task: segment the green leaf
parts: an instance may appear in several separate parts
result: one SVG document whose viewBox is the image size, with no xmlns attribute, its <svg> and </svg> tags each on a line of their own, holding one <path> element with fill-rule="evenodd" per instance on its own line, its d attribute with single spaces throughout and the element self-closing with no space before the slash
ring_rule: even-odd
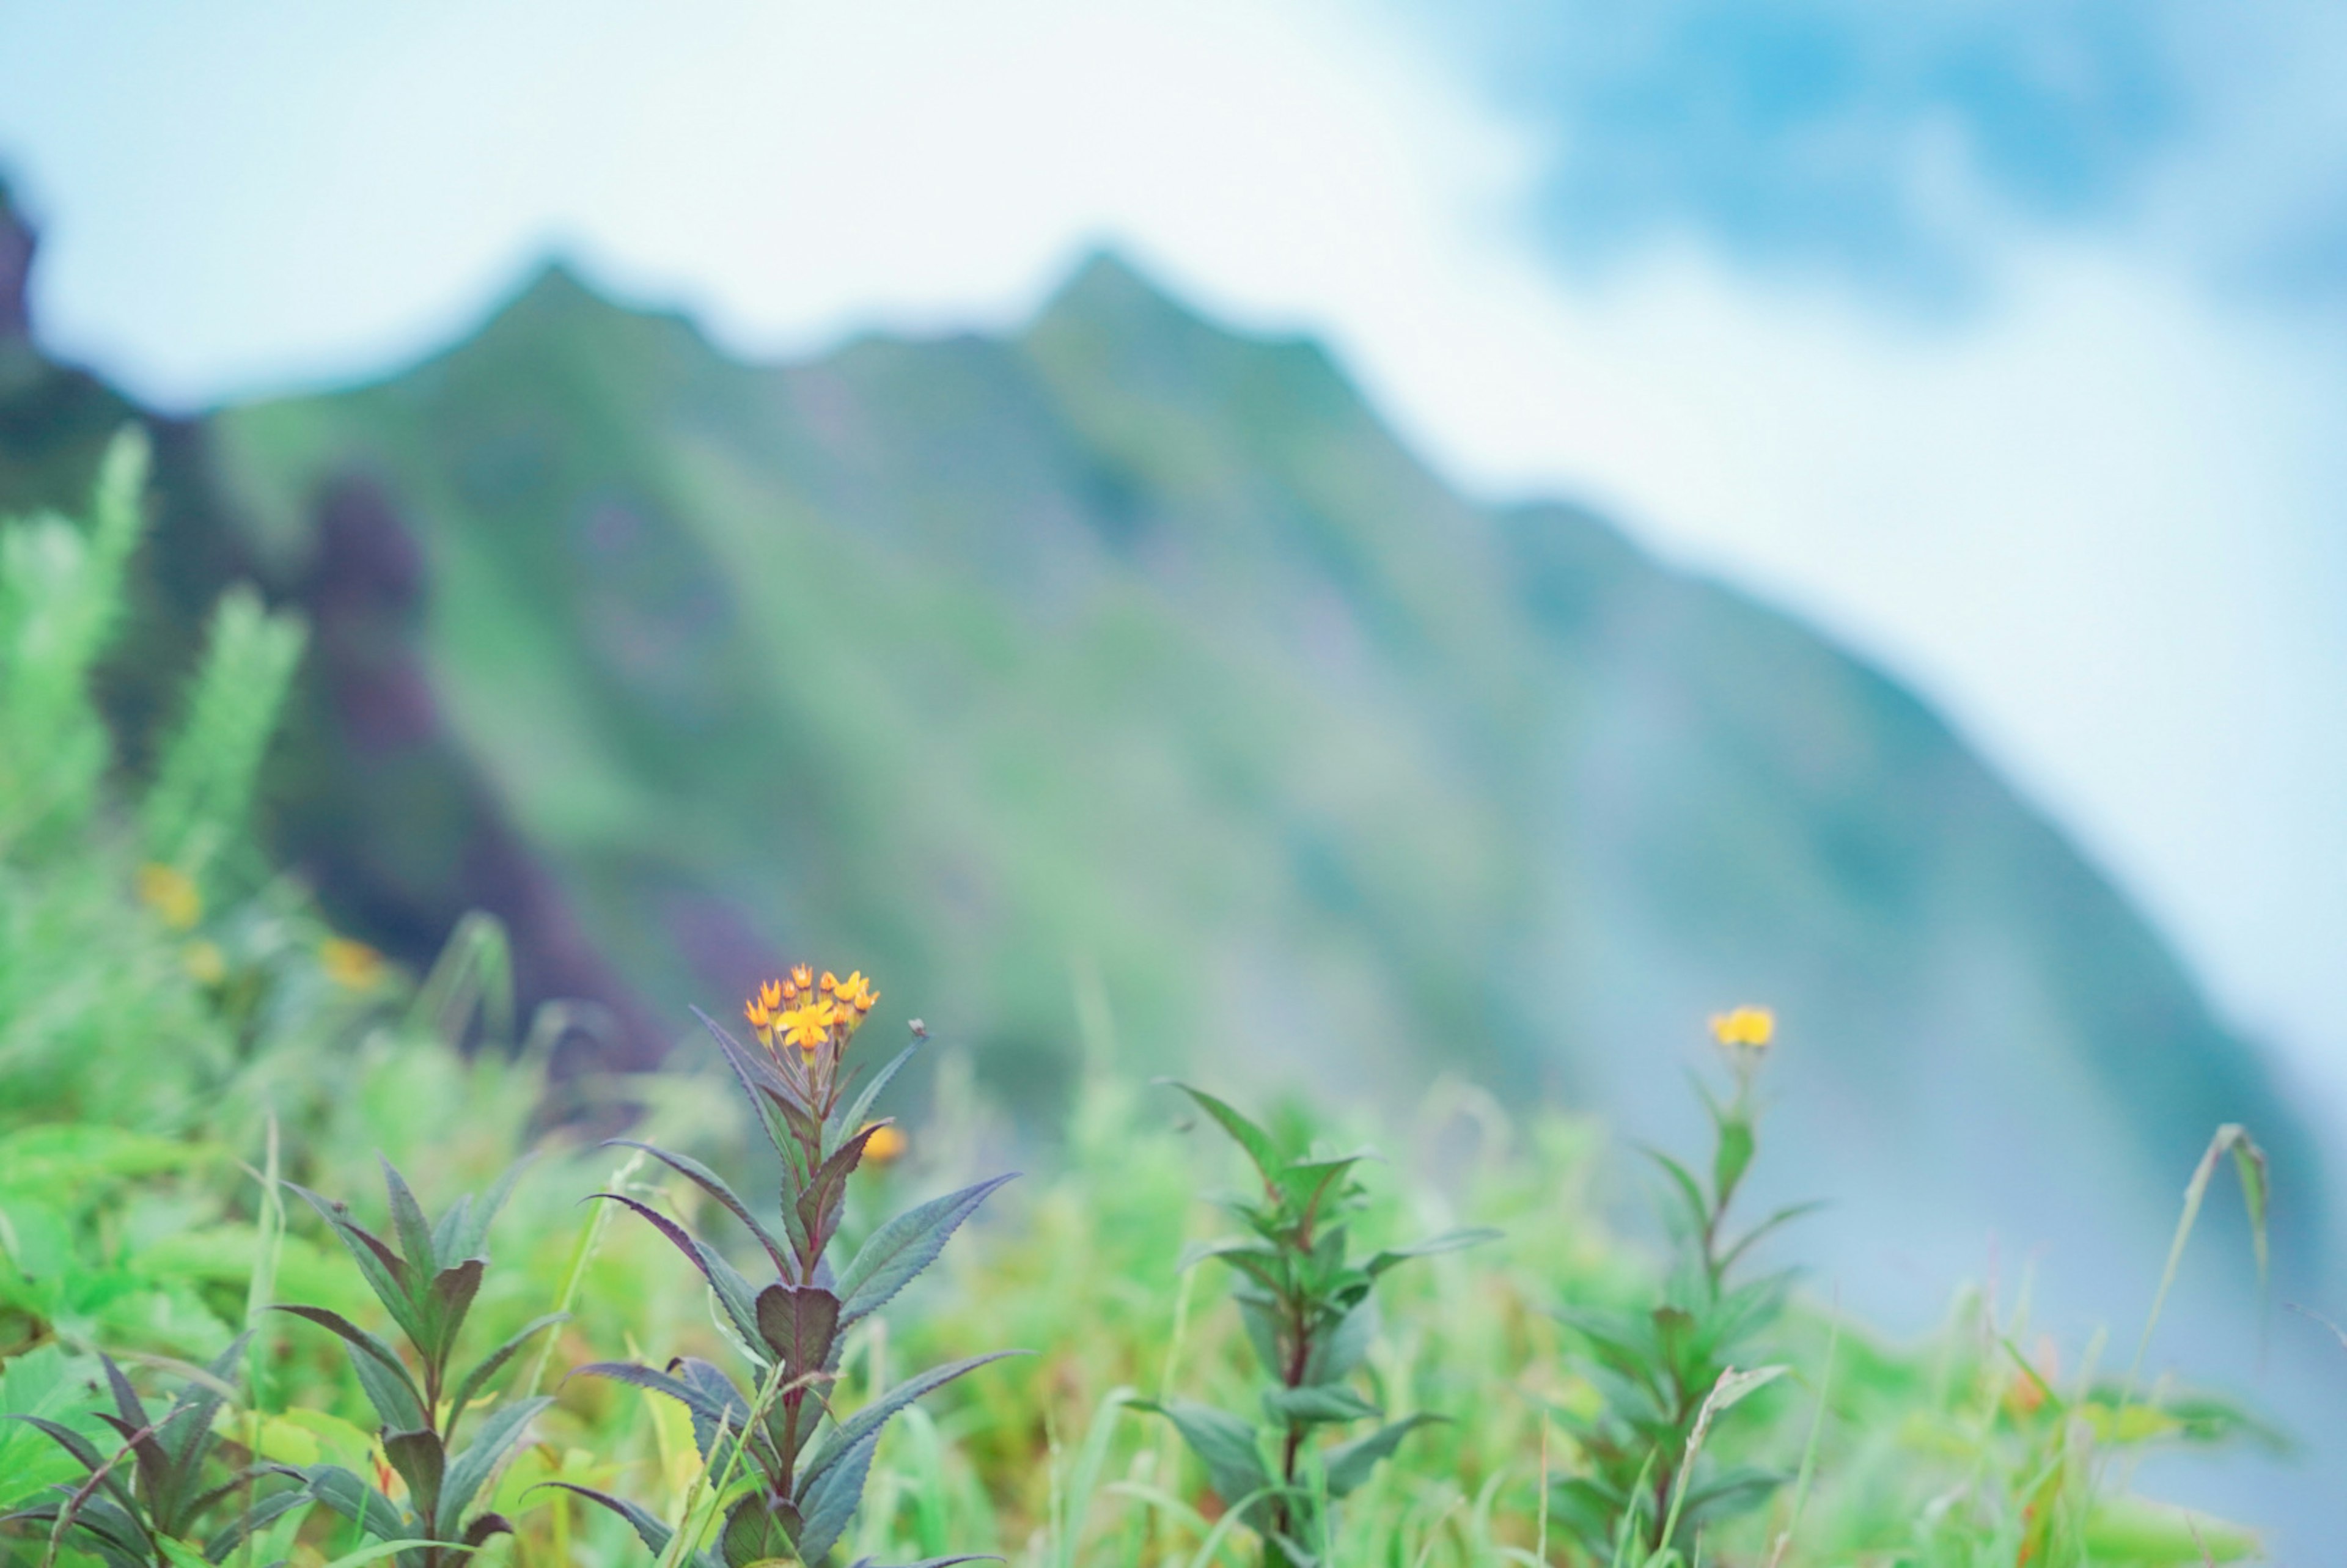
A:
<svg viewBox="0 0 2347 1568">
<path fill-rule="evenodd" d="M 1493 1227 L 1467 1227 L 1450 1230 L 1400 1247 L 1383 1249 L 1370 1256 L 1362 1266 L 1372 1280 L 1399 1264 L 1412 1259 L 1460 1250 L 1502 1238 L 1504 1233 Z"/>
<path fill-rule="evenodd" d="M 425 1346 L 436 1368 L 445 1367 L 481 1284 L 486 1266 L 480 1258 L 469 1258 L 435 1275 L 425 1293 L 424 1320 L 431 1337 Z"/>
<path fill-rule="evenodd" d="M 487 1419 L 472 1444 L 450 1464 L 434 1518 L 439 1533 L 453 1537 L 466 1508 L 507 1450 L 522 1435 L 528 1422 L 555 1401 L 541 1395 L 501 1407 Z"/>
<path fill-rule="evenodd" d="M 607 1139 L 605 1146 L 626 1146 L 643 1151 L 664 1163 L 703 1188 L 753 1234 L 782 1276 L 788 1279 L 796 1272 L 786 1259 L 783 1247 L 752 1213 L 744 1203 L 719 1175 L 697 1161 L 633 1139 Z"/>
<path fill-rule="evenodd" d="M 552 1488 L 574 1493 L 600 1506 L 626 1521 L 656 1560 L 663 1557 L 675 1532 L 667 1523 L 640 1506 L 619 1497 L 579 1484 L 560 1481 L 547 1481 L 531 1489 Z M 704 1555 L 696 1552 L 693 1556 L 700 1560 Z"/>
<path fill-rule="evenodd" d="M 1717 1123 L 1714 1166 L 1714 1187 L 1715 1207 L 1725 1212 L 1752 1160 L 1756 1145 L 1754 1130 L 1747 1117 L 1732 1115 L 1722 1118 Z"/>
<path fill-rule="evenodd" d="M 1278 1173 L 1278 1187 L 1294 1205 L 1300 1220 L 1314 1219 L 1331 1185 L 1338 1182 L 1356 1163 L 1378 1157 L 1374 1151 L 1363 1150 L 1341 1155 L 1301 1159 L 1288 1163 Z"/>
<path fill-rule="evenodd" d="M 1268 1419 L 1276 1425 L 1337 1423 L 1380 1417 L 1382 1411 L 1351 1389 L 1337 1384 L 1319 1384 L 1292 1388 L 1277 1387 L 1265 1390 L 1262 1400 Z"/>
<path fill-rule="evenodd" d="M 1279 1174 L 1286 1164 L 1267 1132 L 1218 1098 L 1174 1079 L 1160 1079 L 1153 1081 L 1179 1089 L 1199 1105 L 1240 1145 L 1258 1171 L 1268 1191 L 1279 1191 Z"/>
<path fill-rule="evenodd" d="M 326 1221 L 359 1266 L 363 1279 L 408 1339 L 420 1346 L 424 1341 L 423 1326 L 407 1287 L 408 1266 L 383 1242 L 351 1220 L 343 1207 L 299 1184 L 289 1182 L 282 1184 L 302 1197 Z"/>
<path fill-rule="evenodd" d="M 398 1541 L 405 1544 L 405 1523 L 401 1511 L 378 1491 L 342 1467 L 323 1464 L 310 1467 L 303 1472 L 313 1496 L 369 1534 L 387 1542 Z"/>
<path fill-rule="evenodd" d="M 1214 1491 L 1227 1505 L 1235 1506 L 1246 1498 L 1273 1487 L 1273 1481 L 1259 1450 L 1256 1430 L 1234 1414 L 1188 1399 L 1170 1399 L 1160 1401 L 1134 1400 L 1130 1408 L 1162 1415 L 1171 1421 L 1204 1467 Z M 1258 1516 L 1264 1512 L 1259 1505 L 1248 1511 Z"/>
<path fill-rule="evenodd" d="M 267 1309 L 293 1315 L 329 1329 L 345 1341 L 362 1387 L 388 1430 L 419 1430 L 431 1425 L 420 1390 L 396 1355 L 377 1337 L 329 1309 L 299 1305 L 275 1305 Z"/>
<path fill-rule="evenodd" d="M 1028 1352 L 1006 1349 L 939 1366 L 906 1380 L 838 1424 L 809 1461 L 800 1479 L 799 1495 L 804 1498 L 816 1482 L 867 1436 L 875 1435 L 892 1416 L 923 1395 L 987 1363 Z"/>
<path fill-rule="evenodd" d="M 1696 1178 L 1679 1162 L 1659 1150 L 1645 1147 L 1643 1152 L 1661 1168 L 1670 1179 L 1673 1188 L 1688 1210 L 1689 1234 L 1699 1236 L 1709 1225 L 1711 1210 Z"/>
<path fill-rule="evenodd" d="M 801 1562 L 821 1563 L 858 1508 L 880 1434 L 876 1427 L 800 1491 L 797 1501 L 803 1519 L 795 1544 Z"/>
<path fill-rule="evenodd" d="M 518 1351 L 528 1339 L 547 1328 L 569 1320 L 569 1313 L 552 1313 L 532 1319 L 468 1372 L 451 1395 L 448 1430 L 451 1436 L 469 1404 L 498 1369 Z"/>
<path fill-rule="evenodd" d="M 807 1238 L 807 1253 L 819 1254 L 835 1230 L 844 1204 L 847 1179 L 856 1168 L 870 1138 L 880 1130 L 876 1124 L 850 1135 L 815 1170 L 793 1205 Z"/>
<path fill-rule="evenodd" d="M 271 1492 L 255 1498 L 250 1507 L 213 1535 L 205 1546 L 204 1556 L 213 1563 L 222 1563 L 249 1535 L 257 1533 L 290 1512 L 311 1504 L 315 1500 L 305 1487 Z"/>
<path fill-rule="evenodd" d="M 838 1277 L 836 1291 L 843 1300 L 838 1330 L 843 1331 L 882 1306 L 939 1255 L 946 1242 L 992 1192 L 1017 1176 L 1015 1172 L 990 1179 L 917 1206 L 887 1222 L 870 1236 Z"/>
<path fill-rule="evenodd" d="M 764 1343 L 784 1364 L 785 1382 L 826 1368 L 843 1306 L 839 1296 L 816 1286 L 803 1287 L 779 1283 L 762 1289 L 755 1301 L 756 1320 Z"/>
<path fill-rule="evenodd" d="M 388 1432 L 382 1439 L 384 1453 L 392 1465 L 407 1483 L 411 1502 L 418 1517 L 428 1522 L 436 1517 L 446 1466 L 446 1450 L 437 1434 L 430 1430 Z"/>
<path fill-rule="evenodd" d="M 1378 1329 L 1379 1316 L 1374 1298 L 1365 1297 L 1332 1327 L 1324 1327 L 1315 1337 L 1307 1359 L 1303 1380 L 1307 1384 L 1331 1384 L 1348 1375 L 1364 1361 Z"/>
<path fill-rule="evenodd" d="M 1368 1479 L 1378 1462 L 1390 1455 L 1408 1433 L 1421 1425 L 1447 1419 L 1419 1411 L 1364 1436 L 1328 1450 L 1324 1459 L 1327 1485 L 1330 1497 L 1342 1498 L 1356 1490 Z"/>
<path fill-rule="evenodd" d="M 753 1492 L 740 1499 L 730 1511 L 720 1537 L 719 1549 L 729 1568 L 748 1568 L 751 1563 L 797 1557 L 789 1530 L 795 1524 L 795 1509 L 787 1503 L 771 1511 L 763 1493 Z"/>
<path fill-rule="evenodd" d="M 878 1096 L 919 1048 L 922 1041 L 917 1039 L 906 1046 L 866 1083 L 852 1102 L 844 1102 L 825 1128 L 822 1146 L 827 1154 L 836 1150 L 849 1133 L 861 1128 Z"/>
<path fill-rule="evenodd" d="M 380 1158 L 389 1196 L 391 1212 L 404 1257 L 415 1274 L 427 1277 L 440 1271 L 440 1264 L 434 1244 L 431 1228 L 415 1197 L 397 1170 L 385 1159 Z"/>
<path fill-rule="evenodd" d="M 620 1194 L 598 1193 L 591 1197 L 619 1202 L 645 1218 L 691 1260 L 708 1282 L 746 1348 L 753 1348 L 760 1343 L 753 1297 L 747 1281 L 719 1253 L 702 1243 L 676 1223 L 633 1198 Z"/>
<path fill-rule="evenodd" d="M 1782 1473 L 1750 1466 L 1737 1466 L 1717 1471 L 1704 1482 L 1690 1488 L 1680 1512 L 1679 1531 L 1682 1539 L 1691 1539 L 1694 1530 L 1720 1520 L 1739 1516 L 1761 1507 L 1787 1479 Z"/>
</svg>

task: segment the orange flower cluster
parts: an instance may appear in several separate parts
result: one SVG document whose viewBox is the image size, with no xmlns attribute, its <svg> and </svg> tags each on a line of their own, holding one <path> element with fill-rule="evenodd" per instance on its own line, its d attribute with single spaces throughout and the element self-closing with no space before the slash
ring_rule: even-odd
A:
<svg viewBox="0 0 2347 1568">
<path fill-rule="evenodd" d="M 785 979 L 766 981 L 744 1005 L 744 1017 L 771 1052 L 782 1047 L 797 1046 L 810 1065 L 820 1052 L 843 1049 L 878 1000 L 878 994 L 860 971 L 852 972 L 844 981 L 828 970 L 816 979 L 809 966 L 799 965 Z"/>
</svg>

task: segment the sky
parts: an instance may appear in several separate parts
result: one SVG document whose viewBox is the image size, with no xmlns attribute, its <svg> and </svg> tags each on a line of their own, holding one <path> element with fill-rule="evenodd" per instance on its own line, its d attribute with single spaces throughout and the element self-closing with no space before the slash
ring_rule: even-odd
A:
<svg viewBox="0 0 2347 1568">
<path fill-rule="evenodd" d="M 630 300 L 688 309 L 726 346 L 760 358 L 815 353 L 856 331 L 1012 326 L 1093 246 L 1112 243 L 1199 307 L 1242 327 L 1318 334 L 1427 461 L 1469 492 L 1501 500 L 1558 493 L 1605 507 L 1653 550 L 1781 603 L 1916 686 L 2131 894 L 2202 978 L 2221 1011 L 2347 1115 L 2347 1012 L 2334 998 L 2347 933 L 2347 10 L 2282 0 L 2212 9 L 2169 0 L 1462 0 L 701 1 L 660 7 L 570 0 L 415 0 L 397 7 L 141 0 L 0 0 L 0 162 L 45 233 L 34 308 L 46 343 L 173 409 L 381 373 L 455 338 L 552 251 Z"/>
</svg>

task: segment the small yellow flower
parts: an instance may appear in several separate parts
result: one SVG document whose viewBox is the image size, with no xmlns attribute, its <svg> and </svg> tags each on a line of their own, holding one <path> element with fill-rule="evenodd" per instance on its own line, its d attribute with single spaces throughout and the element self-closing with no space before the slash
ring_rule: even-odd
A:
<svg viewBox="0 0 2347 1568">
<path fill-rule="evenodd" d="M 779 982 L 768 981 L 763 984 L 758 992 L 745 1001 L 743 1010 L 745 1019 L 755 1030 L 762 1043 L 771 1046 L 773 1027 L 777 1009 L 784 997 L 784 988 Z"/>
<path fill-rule="evenodd" d="M 202 914 L 202 898 L 194 880 L 174 866 L 150 862 L 138 872 L 138 893 L 142 902 L 156 912 L 167 927 L 176 930 L 186 930 L 195 925 Z"/>
<path fill-rule="evenodd" d="M 1716 1040 L 1724 1047 L 1760 1050 L 1768 1047 L 1773 1038 L 1775 1020 L 1773 1011 L 1764 1007 L 1743 1005 L 1724 1013 L 1712 1015 L 1708 1026 Z"/>
<path fill-rule="evenodd" d="M 859 1012 L 868 1012 L 878 999 L 877 993 L 871 989 L 869 981 L 858 970 L 836 985 L 834 994 L 840 1004 L 854 1008 Z"/>
<path fill-rule="evenodd" d="M 345 938 L 333 936 L 320 945 L 319 957 L 323 971 L 333 983 L 352 990 L 369 990 L 382 979 L 387 966 L 382 955 L 367 944 Z"/>
<path fill-rule="evenodd" d="M 218 986 L 226 977 L 227 968 L 221 949 L 212 942 L 201 939 L 189 943 L 180 954 L 183 971 L 197 984 L 207 987 Z"/>
<path fill-rule="evenodd" d="M 789 979 L 798 990 L 803 991 L 809 989 L 814 984 L 813 971 L 809 966 L 803 964 L 793 967 Z"/>
<path fill-rule="evenodd" d="M 820 991 L 825 994 L 835 993 L 838 983 L 835 975 L 826 969 L 821 976 L 817 985 Z"/>
<path fill-rule="evenodd" d="M 782 1027 L 785 1043 L 799 1046 L 804 1051 L 812 1052 L 827 1040 L 829 1030 L 836 1016 L 836 1009 L 830 1001 L 814 1000 L 781 1014 L 777 1020 Z"/>
<path fill-rule="evenodd" d="M 864 1146 L 864 1163 L 878 1165 L 886 1165 L 899 1158 L 906 1151 L 907 1141 L 904 1133 L 892 1124 L 884 1124 L 874 1130 Z"/>
</svg>

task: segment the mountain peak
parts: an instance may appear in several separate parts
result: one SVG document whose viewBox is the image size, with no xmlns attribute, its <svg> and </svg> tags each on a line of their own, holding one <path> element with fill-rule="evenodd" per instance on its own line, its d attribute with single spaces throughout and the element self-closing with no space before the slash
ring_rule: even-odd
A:
<svg viewBox="0 0 2347 1568">
<path fill-rule="evenodd" d="M 1087 254 L 1048 302 L 1038 319 L 1038 327 L 1061 323 L 1095 327 L 1110 322 L 1212 329 L 1206 322 L 1181 303 L 1170 291 L 1153 281 L 1122 254 L 1104 247 Z"/>
</svg>

